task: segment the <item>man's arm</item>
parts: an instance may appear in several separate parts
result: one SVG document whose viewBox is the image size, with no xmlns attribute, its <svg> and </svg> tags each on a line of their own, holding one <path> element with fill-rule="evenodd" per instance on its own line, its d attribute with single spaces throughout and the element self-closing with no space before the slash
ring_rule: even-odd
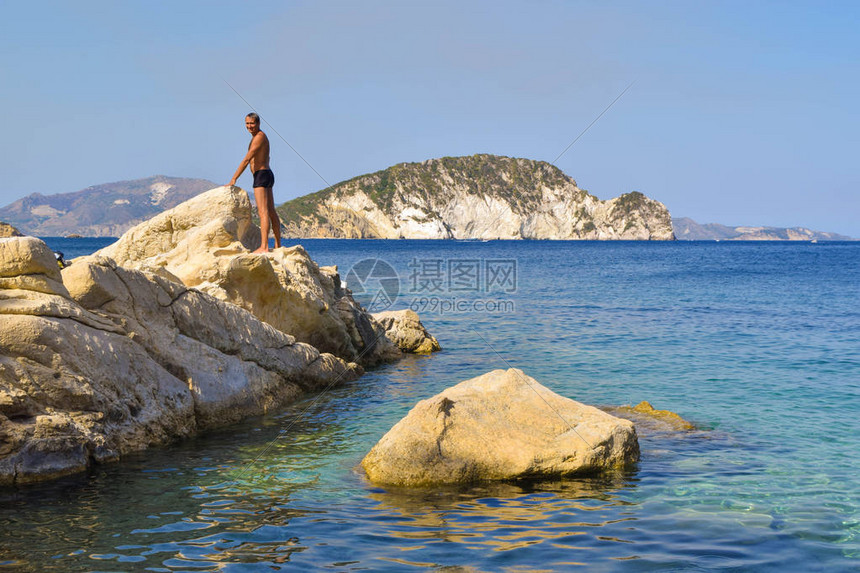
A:
<svg viewBox="0 0 860 573">
<path fill-rule="evenodd" d="M 246 155 L 240 164 L 229 184 L 229 186 L 233 186 L 249 164 L 262 147 L 265 141 L 263 133 L 259 132 L 253 137 Z"/>
</svg>

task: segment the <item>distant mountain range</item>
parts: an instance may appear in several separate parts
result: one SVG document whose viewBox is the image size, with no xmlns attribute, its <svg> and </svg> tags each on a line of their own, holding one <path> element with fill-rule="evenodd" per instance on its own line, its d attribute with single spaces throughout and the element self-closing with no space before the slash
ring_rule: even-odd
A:
<svg viewBox="0 0 860 573">
<path fill-rule="evenodd" d="M 751 241 L 755 240 L 778 241 L 850 241 L 856 239 L 835 233 L 816 231 L 801 227 L 782 228 L 776 227 L 729 226 L 713 223 L 701 224 L 689 218 L 684 217 L 672 218 L 675 235 L 678 240 L 740 240 Z"/>
<path fill-rule="evenodd" d="M 79 191 L 46 196 L 39 193 L 31 194 L 0 209 L 0 220 L 15 226 L 23 233 L 36 236 L 67 236 L 71 234 L 86 236 L 119 236 L 131 227 L 218 185 L 208 180 L 159 176 L 97 185 Z"/>
</svg>

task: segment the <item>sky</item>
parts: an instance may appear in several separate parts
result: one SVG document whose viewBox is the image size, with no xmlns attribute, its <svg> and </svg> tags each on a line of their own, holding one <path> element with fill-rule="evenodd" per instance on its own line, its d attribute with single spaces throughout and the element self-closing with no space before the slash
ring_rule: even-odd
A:
<svg viewBox="0 0 860 573">
<path fill-rule="evenodd" d="M 255 108 L 271 141 L 277 203 L 401 162 L 486 153 L 552 162 L 599 199 L 637 190 L 666 204 L 673 216 L 733 225 L 801 226 L 860 237 L 860 33 L 860 2 L 730 1 L 450 1 L 252 2 L 16 2 L 0 0 L 0 176 L 0 206 L 32 193 L 52 194 L 76 191 L 95 184 L 163 175 L 228 182 L 248 147 L 243 116 Z M 246 172 L 238 184 L 250 189 L 252 177 Z"/>
</svg>

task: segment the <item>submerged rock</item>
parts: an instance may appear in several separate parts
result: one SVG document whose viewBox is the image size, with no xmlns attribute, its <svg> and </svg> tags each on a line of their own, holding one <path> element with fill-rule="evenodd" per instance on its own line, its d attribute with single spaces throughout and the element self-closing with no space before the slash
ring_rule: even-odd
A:
<svg viewBox="0 0 860 573">
<path fill-rule="evenodd" d="M 630 421 L 614 417 L 598 409 L 558 395 L 516 369 L 497 370 L 463 382 L 419 403 L 378 442 L 361 462 L 371 482 L 384 485 L 419 486 L 493 480 L 556 477 L 596 473 L 622 467 L 638 460 L 639 446 L 634 426 Z"/>
<path fill-rule="evenodd" d="M 696 429 L 695 425 L 689 422 L 676 413 L 668 410 L 657 410 L 648 401 L 643 401 L 635 406 L 622 406 L 605 409 L 610 413 L 631 420 L 638 427 L 642 426 L 653 432 L 682 431 L 690 431 Z"/>
<path fill-rule="evenodd" d="M 322 352 L 264 323 L 245 310 L 149 272 L 122 268 L 109 259 L 93 258 L 75 263 L 60 273 L 52 253 L 42 241 L 27 237 L 0 240 L 0 438 L 0 484 L 21 483 L 46 479 L 82 470 L 95 461 L 103 461 L 192 434 L 200 429 L 228 424 L 245 416 L 261 414 L 295 399 L 300 393 L 356 379 L 362 368 Z"/>
<path fill-rule="evenodd" d="M 353 300 L 348 290 L 342 287 L 336 268 L 318 266 L 301 246 L 283 247 L 262 255 L 250 253 L 259 240 L 259 230 L 251 220 L 251 207 L 246 192 L 237 187 L 219 187 L 202 194 L 131 229 L 116 242 L 94 254 L 112 258 L 121 266 L 150 271 L 244 308 L 275 328 L 344 359 L 370 365 L 400 357 L 400 350 L 387 337 L 383 328 Z"/>
</svg>

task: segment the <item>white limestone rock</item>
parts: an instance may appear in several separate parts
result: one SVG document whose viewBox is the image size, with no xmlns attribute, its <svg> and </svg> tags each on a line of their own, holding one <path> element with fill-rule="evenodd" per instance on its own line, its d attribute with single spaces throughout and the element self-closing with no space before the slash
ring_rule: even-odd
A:
<svg viewBox="0 0 860 573">
<path fill-rule="evenodd" d="M 0 222 L 0 238 L 16 237 L 23 236 L 21 232 L 13 226 L 3 222 Z"/>
<path fill-rule="evenodd" d="M 257 319 L 247 311 L 151 273 L 118 267 L 111 259 L 97 257 L 75 263 L 60 273 L 52 255 L 43 242 L 29 238 L 11 239 L 17 244 L 0 244 L 0 274 L 11 279 L 44 276 L 60 286 L 52 293 L 27 288 L 21 281 L 0 292 L 0 485 L 43 480 L 82 470 L 93 463 L 187 436 L 201 429 L 228 424 L 248 415 L 258 415 L 294 400 L 301 393 L 356 379 L 362 369 L 300 342 Z M 29 275 L 11 275 L 17 270 Z"/>
<path fill-rule="evenodd" d="M 0 239 L 0 289 L 12 289 L 17 288 L 68 297 L 68 294 L 60 279 L 60 270 L 55 255 L 46 244 L 37 238 L 28 236 L 18 236 Z"/>
<path fill-rule="evenodd" d="M 610 415 L 598 409 L 558 395 L 516 369 L 497 370 L 463 382 L 419 403 L 378 442 L 361 462 L 371 482 L 382 485 L 413 486 L 568 476 L 596 473 L 623 467 L 638 461 L 639 447 L 633 423 Z"/>
<path fill-rule="evenodd" d="M 93 255 L 112 258 L 119 266 L 147 270 L 243 308 L 275 328 L 313 346 L 347 360 L 370 364 L 396 359 L 401 353 L 386 337 L 384 331 L 352 298 L 349 292 L 342 288 L 335 268 L 320 269 L 301 246 L 283 247 L 266 254 L 253 254 L 249 251 L 259 239 L 259 230 L 251 221 L 251 207 L 246 192 L 237 187 L 219 187 L 207 192 L 131 229 L 116 242 Z"/>
<path fill-rule="evenodd" d="M 397 311 L 386 311 L 373 314 L 373 318 L 384 328 L 387 336 L 399 348 L 406 353 L 425 354 L 441 350 L 438 340 L 429 333 L 421 322 L 418 314 L 409 309 Z"/>
</svg>

